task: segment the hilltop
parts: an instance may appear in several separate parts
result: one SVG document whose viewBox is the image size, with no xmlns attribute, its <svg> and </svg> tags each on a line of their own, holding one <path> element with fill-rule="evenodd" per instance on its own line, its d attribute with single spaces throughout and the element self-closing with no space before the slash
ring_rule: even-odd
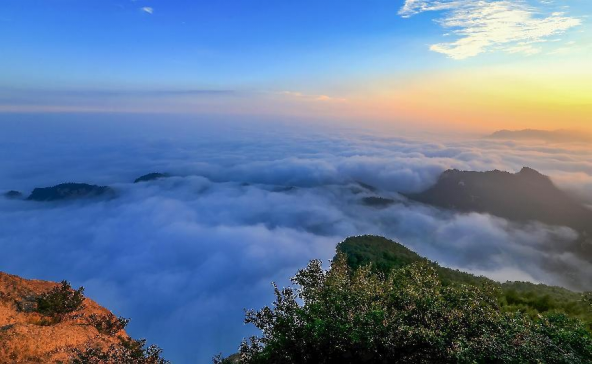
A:
<svg viewBox="0 0 592 365">
<path fill-rule="evenodd" d="M 170 177 L 170 175 L 165 173 L 153 172 L 141 176 L 135 179 L 134 182 L 135 183 L 145 182 L 152 181 L 165 178 Z"/>
<path fill-rule="evenodd" d="M 339 244 L 330 268 L 326 271 L 319 260 L 313 260 L 291 279 L 293 286 L 282 288 L 274 287 L 275 299 L 272 305 L 246 312 L 245 323 L 254 325 L 262 332 L 242 341 L 238 353 L 227 358 L 217 357 L 218 362 L 258 363 L 589 363 L 592 359 L 592 334 L 590 330 L 591 297 L 555 287 L 514 282 L 499 284 L 488 279 L 439 266 L 397 243 L 382 237 L 365 235 L 349 238 Z"/>
<path fill-rule="evenodd" d="M 397 242 L 378 236 L 364 235 L 347 238 L 337 245 L 337 253 L 345 254 L 349 266 L 354 270 L 366 265 L 370 265 L 379 272 L 386 275 L 392 270 L 404 268 L 415 263 L 426 263 L 433 267 L 445 286 L 464 285 L 469 285 L 481 287 L 490 285 L 499 286 L 500 291 L 498 298 L 500 305 L 508 310 L 522 310 L 532 314 L 536 314 L 559 310 L 569 315 L 583 320 L 592 326 L 592 308 L 582 300 L 582 294 L 560 287 L 516 281 L 510 281 L 503 283 L 498 283 L 485 277 L 474 275 L 461 271 L 444 267 L 421 256 Z"/>
<path fill-rule="evenodd" d="M 57 283 L 38 280 L 29 280 L 13 275 L 0 272 L 0 363 L 117 363 L 121 362 L 132 363 L 156 363 L 164 361 L 160 358 L 160 349 L 153 347 L 144 348 L 145 340 L 133 340 L 124 330 L 129 320 L 115 317 L 110 311 L 83 295 L 83 288 L 72 290 L 67 282 Z"/>
</svg>

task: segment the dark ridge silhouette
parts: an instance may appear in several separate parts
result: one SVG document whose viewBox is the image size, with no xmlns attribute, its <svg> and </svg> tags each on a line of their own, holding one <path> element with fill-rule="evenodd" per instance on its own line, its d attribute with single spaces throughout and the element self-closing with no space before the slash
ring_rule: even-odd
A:
<svg viewBox="0 0 592 365">
<path fill-rule="evenodd" d="M 64 183 L 52 187 L 40 188 L 35 188 L 27 200 L 38 201 L 49 201 L 70 200 L 82 198 L 89 198 L 103 196 L 113 196 L 115 193 L 113 189 L 107 186 L 101 186 L 82 183 Z"/>
<path fill-rule="evenodd" d="M 13 190 L 11 190 L 3 194 L 4 197 L 8 199 L 21 199 L 23 198 L 23 194 L 21 192 Z"/>
<path fill-rule="evenodd" d="M 139 177 L 133 182 L 136 183 L 150 181 L 156 180 L 158 179 L 170 177 L 170 175 L 165 173 L 160 173 L 154 172 Z"/>
<path fill-rule="evenodd" d="M 578 131 L 562 130 L 556 130 L 552 131 L 544 130 L 526 129 L 524 130 L 503 130 L 497 131 L 485 138 L 494 139 L 517 140 L 540 140 L 548 142 L 562 143 L 577 142 L 592 142 L 592 135 Z"/>
<path fill-rule="evenodd" d="M 393 202 L 396 202 L 392 199 L 380 197 L 363 197 L 361 201 L 364 205 L 373 207 L 378 208 L 385 208 L 395 203 Z"/>
<path fill-rule="evenodd" d="M 537 221 L 551 225 L 557 225 L 570 227 L 588 237 L 588 232 L 592 232 L 592 211 L 580 204 L 567 194 L 556 187 L 548 177 L 528 167 L 524 167 L 520 172 L 514 174 L 498 170 L 485 172 L 450 170 L 443 172 L 435 185 L 427 190 L 417 194 L 405 194 L 408 198 L 422 203 L 463 212 L 476 212 L 487 213 L 518 222 Z"/>
</svg>

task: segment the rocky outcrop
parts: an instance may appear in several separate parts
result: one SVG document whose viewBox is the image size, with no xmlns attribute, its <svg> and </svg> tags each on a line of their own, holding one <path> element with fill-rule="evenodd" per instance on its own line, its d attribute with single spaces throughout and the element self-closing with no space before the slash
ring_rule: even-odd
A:
<svg viewBox="0 0 592 365">
<path fill-rule="evenodd" d="M 28 280 L 12 275 L 0 272 L 0 363 L 69 363 L 73 361 L 77 353 L 83 352 L 89 348 L 105 351 L 122 348 L 122 339 L 130 339 L 122 326 L 105 326 L 106 319 L 118 320 L 110 311 L 102 307 L 92 300 L 85 297 L 80 307 L 76 310 L 59 317 L 40 314 L 37 307 L 39 298 L 44 294 L 61 285 L 57 283 L 38 280 Z"/>
</svg>

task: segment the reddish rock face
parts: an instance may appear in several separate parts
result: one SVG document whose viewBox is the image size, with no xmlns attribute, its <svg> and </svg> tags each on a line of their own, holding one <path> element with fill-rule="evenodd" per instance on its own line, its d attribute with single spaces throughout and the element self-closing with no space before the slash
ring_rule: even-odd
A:
<svg viewBox="0 0 592 365">
<path fill-rule="evenodd" d="M 57 287 L 58 283 L 36 280 L 28 280 L 12 275 L 0 272 L 0 363 L 68 363 L 72 361 L 73 351 L 90 347 L 99 348 L 105 350 L 112 345 L 120 346 L 120 337 L 129 338 L 123 329 L 113 333 L 101 333 L 93 323 L 92 318 L 98 316 L 112 316 L 111 312 L 89 299 L 85 298 L 81 309 L 66 315 L 58 322 L 54 318 L 42 315 L 36 311 L 36 298 L 43 293 Z"/>
</svg>

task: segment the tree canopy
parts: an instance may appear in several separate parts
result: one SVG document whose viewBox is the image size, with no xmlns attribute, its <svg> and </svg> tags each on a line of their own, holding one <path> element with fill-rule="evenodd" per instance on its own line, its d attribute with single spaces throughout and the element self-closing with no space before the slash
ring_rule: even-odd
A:
<svg viewBox="0 0 592 365">
<path fill-rule="evenodd" d="M 352 268 L 345 254 L 339 252 L 329 270 L 324 270 L 320 261 L 313 260 L 292 279 L 293 286 L 281 289 L 275 286 L 275 300 L 272 306 L 247 312 L 245 321 L 254 325 L 261 331 L 261 335 L 252 337 L 241 344 L 237 360 L 244 363 L 499 363 L 583 363 L 592 361 L 592 337 L 584 323 L 563 313 L 549 312 L 533 316 L 521 311 L 503 310 L 499 301 L 500 287 L 484 281 L 480 286 L 464 284 L 445 285 L 433 264 L 422 260 L 415 260 L 407 265 L 395 268 L 386 273 L 372 269 L 370 264 Z"/>
</svg>

